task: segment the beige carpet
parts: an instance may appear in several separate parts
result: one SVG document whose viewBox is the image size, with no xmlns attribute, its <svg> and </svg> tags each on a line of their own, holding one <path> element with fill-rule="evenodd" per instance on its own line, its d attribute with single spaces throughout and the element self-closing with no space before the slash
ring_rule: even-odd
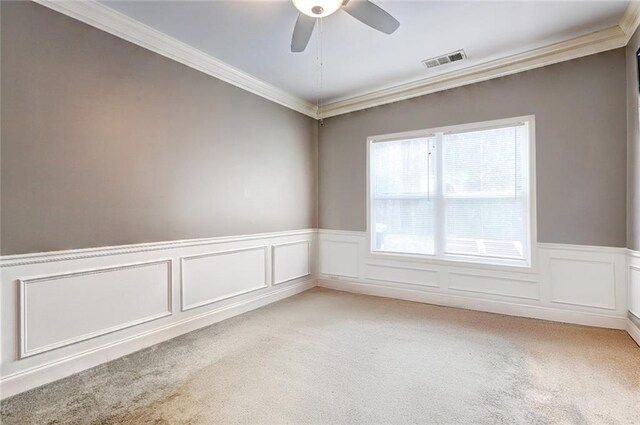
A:
<svg viewBox="0 0 640 425">
<path fill-rule="evenodd" d="M 2 402 L 2 424 L 439 424 L 640 424 L 640 349 L 625 332 L 545 322 L 344 293 L 321 289 L 315 289 L 278 303 L 186 335 Z"/>
</svg>

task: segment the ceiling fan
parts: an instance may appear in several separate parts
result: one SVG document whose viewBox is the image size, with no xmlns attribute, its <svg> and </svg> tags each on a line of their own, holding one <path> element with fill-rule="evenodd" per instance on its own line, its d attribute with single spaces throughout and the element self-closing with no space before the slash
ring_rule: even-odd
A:
<svg viewBox="0 0 640 425">
<path fill-rule="evenodd" d="M 292 0 L 294 7 L 300 12 L 295 25 L 292 38 L 291 47 L 291 52 L 303 52 L 307 45 L 312 34 L 317 18 L 322 18 L 330 15 L 341 8 L 350 15 L 367 25 L 386 34 L 391 34 L 398 28 L 400 24 L 395 18 L 378 6 L 367 0 Z"/>
</svg>

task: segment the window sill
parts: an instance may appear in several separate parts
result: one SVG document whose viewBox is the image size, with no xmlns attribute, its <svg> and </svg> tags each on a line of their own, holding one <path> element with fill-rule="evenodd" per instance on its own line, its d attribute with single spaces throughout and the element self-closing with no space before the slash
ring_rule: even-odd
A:
<svg viewBox="0 0 640 425">
<path fill-rule="evenodd" d="M 539 273 L 535 258 L 529 263 L 516 260 L 515 261 L 505 260 L 498 262 L 494 260 L 490 262 L 477 257 L 471 258 L 462 257 L 438 258 L 426 255 L 414 254 L 398 254 L 390 252 L 370 251 L 366 254 L 366 259 L 373 260 L 379 260 L 409 262 L 418 264 L 451 267 L 459 267 L 477 269 L 492 271 L 498 271 L 514 273 L 535 274 Z"/>
</svg>

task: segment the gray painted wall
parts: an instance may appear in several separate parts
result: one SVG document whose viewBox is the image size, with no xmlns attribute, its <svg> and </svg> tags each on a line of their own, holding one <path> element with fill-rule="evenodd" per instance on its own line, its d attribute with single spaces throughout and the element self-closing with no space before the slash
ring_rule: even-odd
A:
<svg viewBox="0 0 640 425">
<path fill-rule="evenodd" d="M 637 30 L 626 47 L 627 61 L 627 135 L 628 150 L 627 165 L 628 172 L 627 177 L 628 192 L 627 203 L 627 247 L 634 250 L 640 250 L 640 129 L 638 101 L 639 103 L 638 71 L 637 66 L 636 53 L 640 47 L 640 30 Z"/>
<path fill-rule="evenodd" d="M 619 49 L 518 74 L 327 119 L 320 132 L 319 149 L 320 166 L 319 217 L 320 228 L 366 231 L 366 140 L 367 136 L 532 114 L 536 115 L 537 204 L 538 240 L 543 242 L 625 247 L 626 242 L 626 112 L 625 49 Z"/>
<path fill-rule="evenodd" d="M 30 2 L 2 2 L 1 19 L 2 42 L 1 251 L 3 255 L 77 248 L 309 228 L 317 227 L 317 125 L 312 119 Z"/>
<path fill-rule="evenodd" d="M 538 239 L 543 242 L 625 246 L 628 232 L 629 247 L 640 247 L 640 220 L 637 213 L 640 200 L 640 151 L 634 55 L 628 54 L 626 81 L 624 48 L 511 76 L 328 119 L 318 136 L 316 123 L 309 118 L 33 3 L 2 1 L 2 40 L 1 251 L 2 255 L 88 247 L 297 229 L 318 226 L 329 229 L 366 230 L 366 136 L 530 114 L 537 117 Z M 629 93 L 629 206 L 627 227 L 626 176 L 627 126 L 624 106 Z M 634 54 L 640 38 L 637 33 L 627 50 Z M 320 164 L 320 209 L 318 205 L 318 160 Z"/>
</svg>

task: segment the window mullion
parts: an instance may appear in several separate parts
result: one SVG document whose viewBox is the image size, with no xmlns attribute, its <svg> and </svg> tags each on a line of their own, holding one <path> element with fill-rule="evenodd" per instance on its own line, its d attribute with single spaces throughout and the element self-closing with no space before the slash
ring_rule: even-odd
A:
<svg viewBox="0 0 640 425">
<path fill-rule="evenodd" d="M 445 206 L 443 192 L 444 183 L 443 176 L 443 133 L 436 133 L 436 143 L 435 154 L 436 164 L 435 168 L 436 174 L 436 180 L 434 197 L 435 207 L 435 255 L 440 258 L 444 257 L 445 245 Z"/>
</svg>

